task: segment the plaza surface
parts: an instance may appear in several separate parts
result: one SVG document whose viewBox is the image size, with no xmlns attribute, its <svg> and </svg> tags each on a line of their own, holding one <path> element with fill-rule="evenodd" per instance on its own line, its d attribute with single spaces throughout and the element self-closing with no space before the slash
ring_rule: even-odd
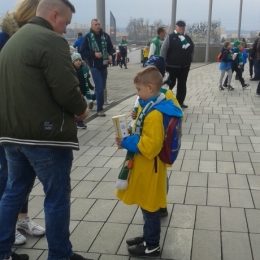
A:
<svg viewBox="0 0 260 260">
<path fill-rule="evenodd" d="M 169 216 L 162 220 L 161 246 L 162 250 L 161 259 L 188 260 L 260 260 L 260 254 L 260 123 L 260 97 L 255 96 L 257 82 L 250 82 L 251 86 L 243 91 L 238 81 L 232 80 L 234 91 L 218 91 L 219 70 L 217 62 L 191 70 L 188 81 L 188 94 L 185 102 L 189 107 L 185 112 L 185 119 L 183 125 L 182 147 L 178 159 L 168 171 L 170 182 L 168 197 L 168 206 Z M 133 96 L 107 110 L 105 118 L 97 117 L 87 123 L 87 130 L 79 130 L 78 134 L 81 150 L 74 152 L 74 160 L 71 175 L 72 192 L 71 199 L 71 239 L 74 250 L 89 258 L 104 260 L 122 260 L 139 259 L 128 255 L 125 239 L 142 234 L 143 221 L 140 209 L 136 206 L 126 206 L 115 198 L 115 183 L 126 152 L 117 149 L 111 117 L 120 114 L 129 114 L 135 100 Z M 118 100 L 134 93 L 132 81 L 135 73 L 140 69 L 140 65 L 130 65 L 128 70 L 109 68 L 108 90 L 110 99 Z M 44 195 L 41 184 L 37 181 L 30 195 L 29 214 L 38 223 L 44 226 L 44 214 L 43 207 Z M 45 237 L 39 238 L 27 236 L 27 244 L 16 250 L 20 253 L 29 253 L 30 259 L 47 260 L 47 243 Z M 244 76 L 247 82 L 249 77 L 247 65 Z"/>
</svg>

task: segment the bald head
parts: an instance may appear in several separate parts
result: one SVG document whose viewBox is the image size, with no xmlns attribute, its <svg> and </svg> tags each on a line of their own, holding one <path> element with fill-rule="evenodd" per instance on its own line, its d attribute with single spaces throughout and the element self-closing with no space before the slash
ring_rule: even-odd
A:
<svg viewBox="0 0 260 260">
<path fill-rule="evenodd" d="M 66 28 L 68 24 L 70 24 L 72 16 L 72 13 L 75 13 L 75 7 L 71 4 L 69 0 L 41 0 L 39 4 L 36 12 L 36 16 L 41 17 L 48 21 L 56 32 L 61 34 L 66 33 Z"/>
</svg>

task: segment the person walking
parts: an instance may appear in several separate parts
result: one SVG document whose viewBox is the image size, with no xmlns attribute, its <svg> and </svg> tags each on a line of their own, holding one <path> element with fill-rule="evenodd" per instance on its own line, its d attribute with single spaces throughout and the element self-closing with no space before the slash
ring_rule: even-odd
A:
<svg viewBox="0 0 260 260">
<path fill-rule="evenodd" d="M 148 59 L 153 55 L 157 55 L 156 56 L 160 55 L 160 53 L 161 47 L 165 37 L 166 33 L 166 31 L 164 27 L 159 27 L 157 30 L 157 36 L 151 41 L 150 48 L 149 52 Z"/>
<path fill-rule="evenodd" d="M 113 45 L 110 38 L 108 34 L 104 32 L 100 27 L 100 21 L 97 19 L 92 19 L 90 32 L 85 36 L 83 41 L 81 47 L 80 53 L 83 59 L 87 59 L 88 65 L 90 69 L 95 86 L 95 93 L 94 95 L 96 99 L 97 103 L 97 115 L 101 117 L 105 117 L 106 115 L 103 110 L 104 100 L 104 89 L 106 88 L 106 84 L 108 71 L 107 72 L 108 63 L 112 61 L 113 49 Z"/>
<path fill-rule="evenodd" d="M 250 58 L 253 60 L 254 68 L 254 77 L 251 79 L 249 80 L 253 81 L 257 81 L 260 80 L 260 32 L 259 35 L 257 39 L 255 40 Z"/>
<path fill-rule="evenodd" d="M 176 83 L 176 79 L 178 80 L 177 89 L 177 94 L 176 96 L 179 103 L 182 108 L 186 108 L 189 107 L 183 103 L 185 99 L 187 90 L 186 84 L 190 68 L 191 63 L 193 58 L 194 48 L 194 44 L 192 40 L 189 36 L 185 34 L 185 29 L 186 25 L 185 22 L 181 20 L 176 23 L 175 31 L 167 37 L 163 43 L 160 54 L 165 60 L 167 65 L 166 69 L 169 73 L 170 77 L 170 89 L 173 89 Z"/>
<path fill-rule="evenodd" d="M 124 36 L 120 42 L 119 45 L 119 49 L 121 56 L 121 63 L 120 67 L 122 68 L 123 64 L 126 70 L 127 68 L 127 47 L 128 43 L 125 36 Z"/>
<path fill-rule="evenodd" d="M 46 232 L 46 236 L 48 244 L 48 260 L 68 259 L 73 260 L 87 260 L 81 256 L 73 252 L 71 243 L 69 239 L 70 209 L 70 195 L 71 191 L 70 174 L 73 158 L 72 149 L 79 149 L 75 120 L 84 120 L 88 115 L 87 105 L 79 89 L 79 82 L 75 74 L 70 55 L 69 46 L 62 34 L 66 32 L 66 27 L 70 22 L 75 9 L 73 5 L 67 0 L 41 0 L 37 8 L 36 16 L 14 34 L 8 41 L 0 53 L 0 144 L 4 146 L 8 163 L 8 176 L 7 185 L 1 200 L 0 207 L 0 259 L 25 260 L 29 259 L 28 255 L 18 255 L 11 250 L 15 237 L 15 228 L 19 211 L 33 186 L 36 175 L 43 186 L 45 196 L 44 205 Z"/>
<path fill-rule="evenodd" d="M 36 16 L 36 9 L 39 3 L 39 0 L 24 0 L 19 2 L 16 8 L 13 12 L 9 12 L 4 15 L 2 19 L 1 26 L 3 31 L 0 34 L 0 52 L 9 39 L 24 25 L 32 18 Z M 39 225 L 34 222 L 28 215 L 28 197 L 22 207 L 18 216 L 17 228 L 23 230 L 27 233 L 33 236 L 43 236 L 45 233 L 45 229 Z M 0 145 L 0 201 L 6 187 L 8 176 L 8 170 L 7 161 L 5 153 L 4 147 Z M 26 243 L 26 237 L 16 230 L 15 236 L 15 240 L 14 245 L 22 245 Z"/>
</svg>

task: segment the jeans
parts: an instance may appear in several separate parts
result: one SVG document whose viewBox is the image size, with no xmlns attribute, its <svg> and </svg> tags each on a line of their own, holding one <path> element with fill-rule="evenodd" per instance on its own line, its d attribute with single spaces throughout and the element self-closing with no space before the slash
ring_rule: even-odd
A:
<svg viewBox="0 0 260 260">
<path fill-rule="evenodd" d="M 253 60 L 249 60 L 249 69 L 250 77 L 254 76 L 253 75 L 253 71 L 254 61 Z"/>
<path fill-rule="evenodd" d="M 181 68 L 179 68 L 167 67 L 167 70 L 169 73 L 171 83 L 169 87 L 170 87 L 172 90 L 176 83 L 177 78 L 178 79 L 177 90 L 176 98 L 181 106 L 184 102 L 186 96 L 187 88 L 186 84 L 190 68 L 190 66 L 187 67 Z"/>
<path fill-rule="evenodd" d="M 108 75 L 107 68 L 98 69 L 96 68 L 90 68 L 92 76 L 95 86 L 95 93 L 93 99 L 97 101 L 97 112 L 99 112 L 103 110 L 104 100 L 104 90 L 106 87 L 107 73 Z"/>
<path fill-rule="evenodd" d="M 235 71 L 239 81 L 240 81 L 240 82 L 243 87 L 245 83 L 244 78 L 243 78 L 241 69 L 236 66 L 232 66 L 232 75 L 234 71 Z M 227 86 L 228 78 L 228 76 L 227 76 L 224 82 L 224 85 Z"/>
<path fill-rule="evenodd" d="M 147 61 L 148 61 L 148 57 L 144 57 L 143 60 L 143 66 L 144 68 Z"/>
<path fill-rule="evenodd" d="M 161 227 L 160 210 L 159 210 L 155 212 L 149 212 L 141 208 L 144 220 L 143 233 L 147 246 L 159 246 L 160 240 Z"/>
<path fill-rule="evenodd" d="M 127 56 L 126 58 L 127 54 L 125 53 L 121 53 L 121 66 L 125 65 L 123 66 L 127 67 L 126 63 L 127 61 Z"/>
<path fill-rule="evenodd" d="M 260 80 L 260 60 L 257 60 L 255 57 L 253 61 L 254 65 L 254 71 L 255 75 L 254 73 L 254 79 Z"/>
<path fill-rule="evenodd" d="M 4 147 L 0 145 L 0 202 L 6 187 L 8 176 L 8 170 L 6 157 Z M 28 198 L 27 198 L 24 203 L 19 213 L 28 213 Z"/>
<path fill-rule="evenodd" d="M 67 260 L 73 255 L 72 246 L 69 240 L 70 206 L 70 195 L 71 191 L 70 180 L 70 173 L 73 159 L 72 150 L 68 149 L 64 149 L 35 146 L 36 147 L 10 145 L 6 145 L 5 148 L 9 174 L 6 188 L 0 203 L 0 223 L 5 223 L 0 225 L 0 259 L 7 258 L 11 255 L 11 249 L 15 240 L 15 228 L 17 220 L 17 216 L 21 207 L 33 186 L 36 175 L 43 185 L 45 196 L 44 204 L 46 231 L 46 236 L 48 243 L 49 251 L 48 260 Z"/>
</svg>

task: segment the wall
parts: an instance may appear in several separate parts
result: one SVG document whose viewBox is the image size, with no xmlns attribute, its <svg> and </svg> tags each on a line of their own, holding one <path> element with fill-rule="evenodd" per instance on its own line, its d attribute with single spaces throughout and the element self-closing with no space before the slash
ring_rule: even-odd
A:
<svg viewBox="0 0 260 260">
<path fill-rule="evenodd" d="M 205 62 L 205 60 L 206 46 L 200 47 L 202 46 L 196 46 L 195 49 L 194 57 L 193 62 Z M 217 60 L 217 56 L 221 50 L 222 47 L 220 46 L 213 46 L 215 47 L 210 47 L 209 52 L 209 62 L 216 62 Z"/>
</svg>

